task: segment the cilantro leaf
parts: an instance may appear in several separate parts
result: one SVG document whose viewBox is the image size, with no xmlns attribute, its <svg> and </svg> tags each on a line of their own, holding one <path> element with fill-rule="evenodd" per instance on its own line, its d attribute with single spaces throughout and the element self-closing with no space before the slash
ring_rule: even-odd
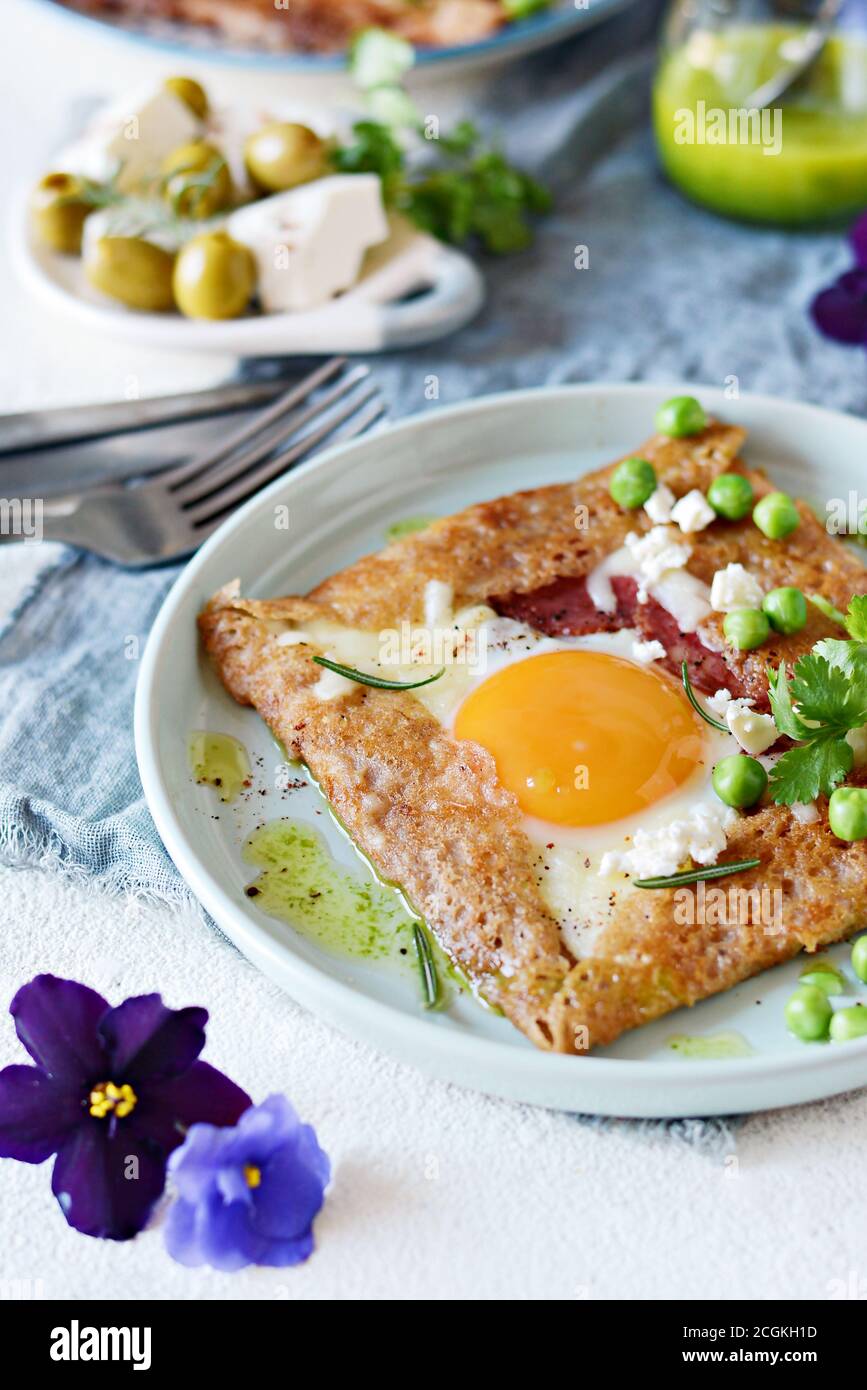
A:
<svg viewBox="0 0 867 1390">
<path fill-rule="evenodd" d="M 859 642 L 867 642 L 867 595 L 858 595 L 851 599 L 847 610 L 846 625 L 851 637 Z"/>
<path fill-rule="evenodd" d="M 824 656 L 812 652 L 799 659 L 794 668 L 790 691 L 802 720 L 825 726 L 828 732 L 842 732 L 867 722 L 867 681 L 857 679 L 857 667 L 850 676 L 842 667 L 830 665 Z M 812 738 L 818 734 L 813 730 Z"/>
<path fill-rule="evenodd" d="M 841 669 L 849 679 L 863 679 L 861 669 L 867 670 L 867 644 L 850 640 L 831 638 L 821 640 L 814 645 L 813 652 L 827 660 L 830 665 Z"/>
<path fill-rule="evenodd" d="M 779 804 L 811 802 L 820 794 L 828 795 L 851 771 L 854 759 L 853 750 L 844 738 L 833 738 L 791 748 L 781 756 L 770 774 L 770 788 L 772 799 Z"/>
<path fill-rule="evenodd" d="M 811 736 L 811 731 L 800 719 L 793 709 L 791 691 L 787 677 L 785 664 L 781 662 L 776 674 L 772 668 L 768 668 L 769 695 L 773 717 L 779 732 L 797 741 L 801 741 Z"/>
</svg>

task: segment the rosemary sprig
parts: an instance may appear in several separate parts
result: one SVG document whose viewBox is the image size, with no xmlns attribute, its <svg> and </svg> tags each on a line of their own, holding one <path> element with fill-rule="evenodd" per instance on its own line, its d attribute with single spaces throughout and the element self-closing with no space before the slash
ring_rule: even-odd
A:
<svg viewBox="0 0 867 1390">
<path fill-rule="evenodd" d="M 711 717 L 703 708 L 698 701 L 691 684 L 688 672 L 688 663 L 684 660 L 681 667 L 683 686 L 689 702 L 702 719 L 712 727 L 724 733 L 729 733 L 730 731 L 727 725 Z"/>
<path fill-rule="evenodd" d="M 421 975 L 424 995 L 424 1006 L 428 1009 L 435 1008 L 439 1001 L 440 991 L 438 975 L 430 943 L 424 930 L 418 923 L 413 923 L 413 937 Z"/>
<path fill-rule="evenodd" d="M 198 216 L 206 194 L 216 182 L 226 167 L 226 161 L 222 155 L 216 154 L 202 170 L 183 166 L 162 176 L 158 187 L 162 197 L 168 193 L 173 213 L 179 217 L 188 215 L 194 218 Z"/>
<path fill-rule="evenodd" d="M 832 603 L 822 595 L 816 594 L 807 594 L 806 596 L 809 601 L 830 620 L 847 629 L 847 617 Z"/>
<path fill-rule="evenodd" d="M 662 889 L 691 884 L 705 880 L 716 879 L 757 867 L 761 864 L 759 858 L 741 861 L 680 872 L 668 877 L 658 877 L 634 881 L 634 886 L 643 889 Z"/>
<path fill-rule="evenodd" d="M 430 684 L 439 679 L 445 673 L 445 666 L 433 675 L 415 682 L 407 682 L 393 681 L 365 673 L 351 667 L 332 661 L 328 658 L 316 655 L 312 659 L 315 663 L 362 685 L 378 689 L 391 690 L 413 690 Z"/>
</svg>

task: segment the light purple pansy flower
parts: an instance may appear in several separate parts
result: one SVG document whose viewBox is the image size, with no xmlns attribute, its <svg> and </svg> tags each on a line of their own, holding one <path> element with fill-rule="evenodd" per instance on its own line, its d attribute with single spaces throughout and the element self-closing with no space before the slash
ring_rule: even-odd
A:
<svg viewBox="0 0 867 1390">
<path fill-rule="evenodd" d="M 259 1105 L 246 1110 L 232 1130 L 201 1123 L 192 1127 L 182 1147 L 173 1154 L 168 1168 L 179 1195 L 169 1212 L 165 1232 L 166 1247 L 174 1259 L 188 1266 L 206 1265 L 227 1272 L 252 1264 L 286 1267 L 307 1260 L 313 1249 L 312 1223 L 324 1200 L 324 1190 L 330 1178 L 330 1163 L 311 1126 L 302 1124 L 286 1098 L 274 1094 Z"/>
<path fill-rule="evenodd" d="M 19 989 L 10 1007 L 19 1038 L 37 1065 L 12 1065 L 0 1072 L 0 1156 L 37 1164 L 56 1153 L 51 1186 L 70 1225 L 84 1234 L 120 1240 L 131 1238 L 142 1229 L 163 1189 L 168 1155 L 182 1142 L 190 1125 L 204 1121 L 213 1126 L 232 1126 L 252 1102 L 229 1078 L 197 1058 L 204 1044 L 207 1012 L 200 1008 L 168 1009 L 157 994 L 132 997 L 114 1009 L 96 992 L 76 982 L 44 974 Z"/>
</svg>

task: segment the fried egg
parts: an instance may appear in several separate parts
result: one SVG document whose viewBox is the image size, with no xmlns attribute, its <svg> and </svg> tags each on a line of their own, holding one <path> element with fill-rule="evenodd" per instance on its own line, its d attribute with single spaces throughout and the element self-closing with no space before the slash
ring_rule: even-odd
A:
<svg viewBox="0 0 867 1390">
<path fill-rule="evenodd" d="M 281 640 L 310 640 L 335 661 L 388 679 L 416 682 L 442 668 L 440 678 L 411 692 L 455 738 L 472 740 L 492 754 L 501 784 L 513 793 L 522 813 L 525 831 L 536 848 L 538 880 L 548 906 L 560 924 L 566 944 L 576 957 L 587 954 L 611 913 L 616 895 L 632 891 L 632 880 L 647 872 L 672 873 L 691 855 L 699 862 L 712 863 L 725 844 L 725 829 L 733 813 L 721 805 L 710 783 L 714 762 L 739 748 L 733 737 L 710 728 L 693 710 L 679 682 L 648 655 L 638 632 L 631 629 L 572 638 L 549 638 L 484 606 L 456 613 L 447 629 L 448 641 L 434 651 L 429 630 L 407 628 L 403 633 L 354 632 L 319 620 Z M 340 677 L 321 692 L 326 699 L 341 694 Z"/>
</svg>

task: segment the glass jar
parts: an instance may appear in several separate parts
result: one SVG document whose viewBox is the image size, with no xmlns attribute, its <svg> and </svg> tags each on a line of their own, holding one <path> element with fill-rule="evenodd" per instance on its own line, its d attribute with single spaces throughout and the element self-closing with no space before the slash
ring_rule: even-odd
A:
<svg viewBox="0 0 867 1390">
<path fill-rule="evenodd" d="M 689 197 L 721 213 L 753 221 L 792 225 L 816 224 L 848 218 L 867 207 L 867 0 L 677 0 L 669 10 L 653 95 L 654 124 L 660 159 L 671 180 Z M 824 38 L 812 63 L 787 92 L 761 109 L 750 100 L 763 84 L 796 64 L 818 32 Z"/>
</svg>

